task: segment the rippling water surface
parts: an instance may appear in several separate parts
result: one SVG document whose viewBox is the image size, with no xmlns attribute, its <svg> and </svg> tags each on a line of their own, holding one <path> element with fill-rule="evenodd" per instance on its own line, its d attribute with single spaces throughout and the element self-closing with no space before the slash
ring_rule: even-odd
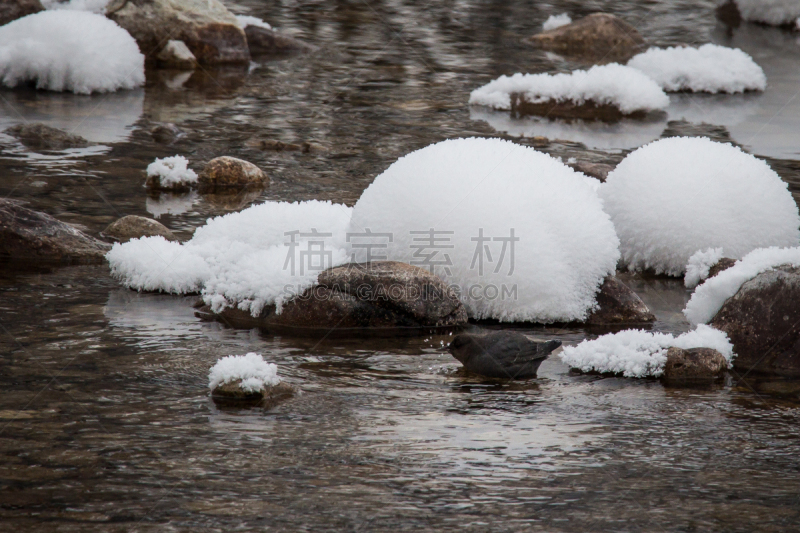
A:
<svg viewBox="0 0 800 533">
<path fill-rule="evenodd" d="M 408 339 L 300 339 L 227 329 L 194 318 L 191 298 L 137 293 L 125 290 L 101 266 L 64 268 L 50 273 L 16 272 L 0 274 L 0 530 L 22 531 L 439 530 L 496 531 L 792 531 L 800 521 L 800 401 L 786 383 L 759 383 L 745 375 L 709 389 L 670 389 L 655 380 L 631 380 L 574 374 L 555 357 L 542 364 L 538 379 L 515 383 L 488 382 L 465 375 L 445 349 L 449 336 Z M 543 148 L 555 154 L 616 162 L 630 149 L 661 136 L 677 120 L 721 126 L 730 139 L 769 159 L 791 186 L 797 182 L 800 55 L 797 34 L 751 25 L 728 29 L 714 17 L 714 1 L 400 2 L 286 2 L 281 4 L 242 0 L 228 5 L 239 13 L 256 15 L 320 48 L 310 56 L 252 64 L 250 69 L 186 73 L 150 72 L 145 89 L 90 97 L 19 90 L 0 90 L 0 127 L 29 119 L 77 132 L 97 144 L 80 151 L 37 153 L 0 134 L 0 193 L 96 232 L 126 213 L 155 216 L 185 239 L 210 216 L 236 210 L 259 200 L 328 199 L 352 205 L 375 176 L 402 154 L 446 138 L 470 135 L 542 136 L 555 140 Z M 579 66 L 521 44 L 550 15 L 566 11 L 576 17 L 601 9 L 623 16 L 656 45 L 713 42 L 745 48 L 766 70 L 770 85 L 765 94 L 726 98 L 675 94 L 664 122 L 599 128 L 591 124 L 524 121 L 466 106 L 469 91 L 501 74 L 565 70 Z M 273 184 L 260 196 L 228 200 L 194 196 L 147 197 L 142 170 L 155 158 L 178 153 L 197 164 L 224 153 L 253 161 L 271 174 Z M 273 409 L 220 409 L 208 398 L 207 371 L 218 357 L 251 351 L 263 353 L 303 394 Z M 680 312 L 689 296 L 679 280 L 624 275 L 658 317 L 657 330 L 679 333 L 689 328 Z M 260 151 L 246 142 L 254 138 L 317 143 L 323 149 L 310 153 Z M 596 333 L 576 328 L 519 328 L 534 337 L 576 342 Z M 147 132 L 158 122 L 175 122 L 187 134 L 171 146 L 156 143 Z"/>
</svg>

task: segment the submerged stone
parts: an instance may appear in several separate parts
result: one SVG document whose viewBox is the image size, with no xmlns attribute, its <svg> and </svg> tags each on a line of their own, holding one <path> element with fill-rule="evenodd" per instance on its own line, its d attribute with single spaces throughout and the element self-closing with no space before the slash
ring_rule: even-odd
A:
<svg viewBox="0 0 800 533">
<path fill-rule="evenodd" d="M 16 125 L 6 129 L 5 133 L 13 136 L 20 140 L 25 146 L 35 149 L 46 149 L 59 150 L 63 149 L 85 147 L 89 145 L 88 141 L 82 137 L 64 131 L 41 123 L 26 123 Z"/>
<path fill-rule="evenodd" d="M 308 52 L 314 49 L 313 47 L 299 40 L 275 30 L 253 25 L 247 25 L 244 30 L 246 35 L 249 48 L 252 55 L 269 56 L 281 56 Z"/>
</svg>

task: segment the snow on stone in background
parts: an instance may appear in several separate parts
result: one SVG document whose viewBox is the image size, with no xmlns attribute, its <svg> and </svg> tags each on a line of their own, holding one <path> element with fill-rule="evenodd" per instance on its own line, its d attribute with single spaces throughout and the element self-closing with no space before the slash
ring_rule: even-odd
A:
<svg viewBox="0 0 800 533">
<path fill-rule="evenodd" d="M 518 73 L 511 76 L 503 76 L 473 91 L 469 99 L 469 104 L 486 106 L 503 110 L 511 110 L 511 93 L 523 93 L 531 103 L 539 103 L 553 100 L 561 102 L 570 101 L 578 105 L 591 102 L 616 106 L 624 113 L 630 113 L 641 110 L 658 110 L 669 106 L 669 98 L 655 82 L 638 70 L 615 63 L 601 66 L 594 66 L 587 70 L 575 70 L 570 73 L 548 74 L 524 74 Z"/>
<path fill-rule="evenodd" d="M 212 391 L 220 385 L 241 380 L 240 388 L 246 392 L 253 393 L 263 390 L 268 386 L 278 385 L 281 381 L 277 374 L 278 367 L 273 363 L 267 363 L 261 354 L 251 352 L 243 356 L 233 355 L 219 359 L 209 372 L 209 389 Z"/>
<path fill-rule="evenodd" d="M 727 299 L 735 295 L 743 284 L 761 273 L 782 265 L 790 265 L 794 267 L 800 267 L 800 248 L 783 248 L 771 247 L 754 250 L 738 261 L 731 267 L 721 272 L 712 278 L 707 280 L 696 289 L 683 312 L 687 319 L 694 324 L 701 324 L 709 322 L 716 314 Z"/>
<path fill-rule="evenodd" d="M 628 66 L 639 70 L 651 78 L 666 91 L 686 91 L 716 93 L 737 93 L 756 90 L 762 91 L 766 88 L 767 80 L 762 68 L 753 61 L 752 57 L 741 50 L 711 44 L 707 44 L 697 48 L 686 47 L 652 48 L 634 57 L 628 62 Z"/>
<path fill-rule="evenodd" d="M 800 214 L 786 183 L 763 161 L 729 144 L 717 143 L 705 138 L 666 138 L 646 145 L 629 154 L 609 175 L 599 193 L 619 235 L 623 263 L 631 270 L 651 269 L 656 272 L 676 276 L 682 275 L 691 256 L 699 250 L 722 247 L 727 257 L 737 260 L 756 248 L 771 246 L 797 246 L 800 241 Z"/>
<path fill-rule="evenodd" d="M 31 81 L 35 82 L 37 88 L 55 91 L 69 91 L 82 94 L 113 91 L 138 87 L 144 83 L 144 58 L 134 40 L 126 31 L 104 16 L 82 11 L 53 10 L 41 12 L 23 17 L 0 27 L 0 79 L 3 85 L 13 87 Z"/>
<path fill-rule="evenodd" d="M 797 0 L 734 0 L 737 6 L 741 15 L 745 20 L 764 23 L 772 25 L 778 25 L 791 24 L 800 17 L 800 2 Z"/>
<path fill-rule="evenodd" d="M 259 18 L 252 16 L 240 15 L 236 15 L 236 17 L 239 27 L 243 29 L 249 26 L 253 26 L 260 27 L 266 29 L 272 29 L 271 25 Z"/>
<path fill-rule="evenodd" d="M 708 248 L 710 249 L 698 251 L 689 258 L 686 268 L 684 283 L 687 288 L 693 288 L 708 277 L 710 269 L 713 266 L 723 257 L 723 248 Z"/>
<path fill-rule="evenodd" d="M 588 178 L 546 154 L 505 140 L 472 138 L 443 141 L 401 157 L 373 181 L 354 207 L 350 233 L 390 233 L 393 241 L 371 239 L 387 246 L 372 253 L 430 269 L 451 285 L 459 286 L 462 300 L 473 318 L 545 322 L 582 320 L 595 305 L 595 293 L 604 278 L 614 272 L 619 257 L 617 236 Z M 509 239 L 513 228 L 515 241 L 513 262 L 508 247 L 501 264 L 503 238 Z M 517 297 L 502 297 L 503 286 L 508 290 L 516 287 Z M 357 261 L 365 261 L 365 250 L 354 250 Z M 428 239 L 431 228 L 437 241 Z"/>
<path fill-rule="evenodd" d="M 146 237 L 115 245 L 107 255 L 113 276 L 131 289 L 182 294 L 201 291 L 204 301 L 216 311 L 235 305 L 257 316 L 266 305 L 276 304 L 279 312 L 283 300 L 315 283 L 320 270 L 307 267 L 322 264 L 305 262 L 301 253 L 319 246 L 313 243 L 323 241 L 324 252 L 330 252 L 325 268 L 347 262 L 345 231 L 350 220 L 351 209 L 343 205 L 317 201 L 299 203 L 271 202 L 253 206 L 240 212 L 209 219 L 206 225 L 198 228 L 191 239 L 184 243 L 168 242 L 159 237 Z M 286 232 L 301 232 L 306 235 L 295 235 L 296 247 L 287 245 L 293 237 Z M 330 234 L 330 236 L 314 236 L 313 231 Z M 290 252 L 295 267 L 287 263 Z"/>
<path fill-rule="evenodd" d="M 668 348 L 673 347 L 687 349 L 704 347 L 715 349 L 723 355 L 730 365 L 734 357 L 733 347 L 725 333 L 706 325 L 699 325 L 696 329 L 676 337 L 665 333 L 653 333 L 641 330 L 627 330 L 612 334 L 606 334 L 594 340 L 586 340 L 575 346 L 566 346 L 558 356 L 569 366 L 585 372 L 591 371 L 620 374 L 626 377 L 656 377 L 663 374 Z"/>
<path fill-rule="evenodd" d="M 48 10 L 68 10 L 87 11 L 101 14 L 105 12 L 106 7 L 110 0 L 42 0 L 41 2 L 43 7 Z"/>
<path fill-rule="evenodd" d="M 543 24 L 543 30 L 548 31 L 571 23 L 572 20 L 568 13 L 563 13 L 559 15 L 551 15 Z"/>
<path fill-rule="evenodd" d="M 176 186 L 193 184 L 197 182 L 198 176 L 194 171 L 188 168 L 188 161 L 184 156 L 176 155 L 175 156 L 157 159 L 147 167 L 147 176 L 159 176 L 161 187 L 168 188 Z"/>
</svg>

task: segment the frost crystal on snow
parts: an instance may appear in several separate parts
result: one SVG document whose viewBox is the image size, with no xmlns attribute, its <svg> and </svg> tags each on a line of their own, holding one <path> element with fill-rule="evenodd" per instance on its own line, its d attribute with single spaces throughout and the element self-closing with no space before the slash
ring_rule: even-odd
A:
<svg viewBox="0 0 800 533">
<path fill-rule="evenodd" d="M 800 248 L 783 248 L 772 247 L 754 250 L 738 261 L 731 267 L 721 272 L 712 278 L 707 280 L 696 289 L 683 312 L 687 319 L 694 324 L 701 324 L 709 322 L 716 314 L 727 299 L 735 295 L 742 285 L 759 274 L 765 272 L 781 265 L 800 266 Z"/>
<path fill-rule="evenodd" d="M 194 171 L 188 168 L 188 160 L 183 156 L 178 155 L 161 159 L 157 159 L 147 167 L 147 175 L 152 177 L 155 176 L 159 177 L 161 187 L 168 188 L 183 185 L 193 184 L 197 182 L 198 176 Z"/>
<path fill-rule="evenodd" d="M 690 257 L 699 250 L 722 247 L 727 257 L 737 260 L 756 248 L 772 246 L 797 246 L 800 241 L 800 214 L 786 183 L 763 161 L 729 144 L 717 143 L 705 138 L 667 138 L 646 145 L 629 154 L 609 175 L 599 193 L 619 235 L 623 263 L 631 270 L 649 269 L 674 276 L 682 276 Z"/>
<path fill-rule="evenodd" d="M 664 49 L 653 48 L 634 57 L 628 62 L 628 66 L 639 70 L 651 78 L 666 91 L 686 91 L 716 93 L 720 92 L 731 93 L 738 93 L 751 90 L 765 90 L 767 81 L 764 72 L 753 60 L 750 56 L 741 50 L 711 44 L 707 44 L 698 48 L 684 47 L 672 47 Z"/>
<path fill-rule="evenodd" d="M 578 345 L 565 347 L 559 355 L 565 363 L 584 372 L 595 371 L 603 373 L 616 373 L 628 377 L 656 377 L 663 374 L 668 348 L 675 347 L 686 349 L 697 348 L 711 348 L 720 352 L 728 362 L 729 367 L 734 357 L 733 347 L 725 333 L 709 326 L 699 325 L 696 329 L 676 337 L 665 333 L 653 333 L 641 330 L 626 330 L 618 333 L 604 335 L 594 340 L 585 340 Z"/>
<path fill-rule="evenodd" d="M 543 30 L 548 31 L 571 23 L 572 20 L 568 13 L 563 13 L 559 15 L 551 15 L 543 24 Z"/>
<path fill-rule="evenodd" d="M 695 288 L 699 283 L 707 278 L 711 267 L 717 263 L 723 256 L 723 248 L 710 248 L 708 249 L 699 251 L 692 255 L 687 263 L 684 283 L 687 288 Z"/>
<path fill-rule="evenodd" d="M 267 386 L 278 385 L 281 381 L 277 374 L 278 366 L 272 363 L 267 363 L 261 354 L 251 353 L 242 356 L 232 355 L 219 359 L 209 372 L 209 389 L 213 390 L 220 385 L 241 380 L 241 388 L 246 392 L 254 393 L 262 390 Z"/>
<path fill-rule="evenodd" d="M 23 17 L 0 27 L 0 79 L 5 86 L 12 87 L 28 82 L 35 82 L 37 88 L 55 91 L 69 91 L 81 94 L 89 94 L 93 92 L 107 92 L 138 87 L 144 83 L 144 59 L 134 39 L 114 22 L 101 15 L 80 11 L 53 10 L 41 12 Z"/>
<path fill-rule="evenodd" d="M 518 73 L 511 76 L 503 76 L 473 91 L 469 99 L 469 104 L 486 106 L 502 110 L 511 110 L 511 93 L 522 93 L 531 103 L 540 103 L 552 100 L 561 102 L 568 101 L 580 105 L 590 102 L 615 106 L 625 113 L 644 110 L 656 110 L 666 108 L 670 99 L 654 81 L 637 69 L 613 63 L 608 65 L 594 66 L 587 70 L 576 70 L 570 73 L 548 74 L 526 74 Z"/>
</svg>

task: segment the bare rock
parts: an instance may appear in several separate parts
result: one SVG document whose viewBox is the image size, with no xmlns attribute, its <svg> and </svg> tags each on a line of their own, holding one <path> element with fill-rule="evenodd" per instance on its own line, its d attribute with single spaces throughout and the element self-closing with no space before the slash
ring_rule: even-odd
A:
<svg viewBox="0 0 800 533">
<path fill-rule="evenodd" d="M 625 118 L 642 119 L 653 118 L 663 115 L 663 112 L 655 111 L 636 110 L 626 113 L 614 104 L 598 104 L 592 101 L 588 101 L 578 104 L 567 100 L 563 101 L 549 100 L 542 102 L 531 102 L 524 93 L 510 93 L 511 115 L 516 117 L 533 116 L 540 116 L 552 118 L 592 120 L 598 120 L 606 122 L 615 122 Z"/>
<path fill-rule="evenodd" d="M 103 235 L 116 241 L 125 242 L 135 238 L 154 236 L 161 236 L 170 241 L 178 241 L 175 235 L 166 227 L 162 224 L 154 220 L 139 216 L 129 215 L 119 219 L 111 224 L 103 231 Z"/>
<path fill-rule="evenodd" d="M 266 173 L 255 165 L 247 161 L 229 156 L 221 156 L 209 161 L 198 177 L 199 192 L 223 192 L 227 190 L 237 191 L 241 189 L 252 188 L 261 188 L 269 183 L 269 178 Z"/>
<path fill-rule="evenodd" d="M 0 26 L 4 25 L 22 17 L 45 10 L 40 1 L 41 0 L 3 0 L 0 4 Z"/>
<path fill-rule="evenodd" d="M 183 41 L 177 40 L 169 40 L 157 55 L 158 65 L 162 67 L 183 70 L 192 70 L 196 68 L 198 63 L 196 58 Z"/>
<path fill-rule="evenodd" d="M 46 214 L 23 207 L 15 201 L 0 199 L 0 259 L 4 262 L 50 266 L 78 264 L 97 264 L 105 262 L 105 254 L 111 246 L 85 234 L 77 229 Z"/>
<path fill-rule="evenodd" d="M 597 296 L 598 309 L 592 312 L 585 322 L 589 325 L 645 324 L 653 322 L 657 319 L 636 293 L 626 285 L 618 280 L 615 276 L 608 276 L 601 286 Z"/>
<path fill-rule="evenodd" d="M 253 405 L 257 405 L 268 408 L 286 400 L 294 396 L 297 392 L 296 388 L 285 382 L 281 382 L 276 385 L 268 386 L 256 391 L 244 390 L 241 386 L 241 380 L 235 380 L 230 382 L 218 385 L 212 392 L 212 398 L 216 403 L 224 405 L 240 405 L 244 404 Z"/>
<path fill-rule="evenodd" d="M 663 376 L 665 380 L 671 383 L 691 382 L 709 382 L 723 377 L 728 366 L 725 358 L 719 351 L 709 348 L 703 348 L 683 349 L 671 346 L 667 352 L 667 358 Z"/>
<path fill-rule="evenodd" d="M 582 161 L 578 161 L 567 165 L 577 171 L 581 172 L 586 175 L 597 179 L 602 182 L 605 182 L 609 173 L 616 168 L 612 165 L 601 163 L 595 163 Z"/>
<path fill-rule="evenodd" d="M 739 372 L 769 374 L 779 376 L 800 377 L 800 294 L 800 268 L 784 265 L 762 273 L 743 284 L 737 293 L 725 302 L 710 323 L 714 327 L 725 332 L 732 343 L 737 356 L 734 360 L 734 368 Z"/>
<path fill-rule="evenodd" d="M 605 63 L 616 62 L 623 63 L 644 50 L 646 46 L 645 40 L 633 26 L 613 15 L 602 13 L 596 13 L 552 30 L 542 32 L 529 38 L 528 41 L 540 48 L 568 56 L 576 57 L 589 62 Z"/>
<path fill-rule="evenodd" d="M 218 0 L 112 0 L 106 8 L 106 15 L 130 33 L 137 42 L 145 57 L 154 57 L 168 40 L 180 40 L 187 46 L 199 64 L 206 65 L 237 64 L 248 64 L 250 59 L 245 33 L 239 26 L 235 16 Z"/>
<path fill-rule="evenodd" d="M 715 276 L 721 272 L 733 266 L 736 262 L 736 260 L 729 258 L 723 257 L 716 263 L 709 268 L 709 273 L 707 279 L 711 278 Z"/>
<path fill-rule="evenodd" d="M 184 132 L 178 128 L 174 123 L 165 123 L 163 124 L 159 124 L 153 127 L 150 131 L 151 135 L 155 141 L 164 144 L 171 144 L 184 135 Z"/>
<path fill-rule="evenodd" d="M 26 146 L 33 149 L 43 149 L 60 150 L 70 148 L 85 147 L 89 145 L 88 141 L 82 137 L 46 125 L 41 123 L 25 123 L 13 126 L 5 130 L 6 133 L 15 137 Z"/>
<path fill-rule="evenodd" d="M 299 40 L 275 30 L 252 25 L 248 25 L 244 29 L 251 55 L 257 56 L 275 56 L 277 57 L 313 51 L 313 47 Z"/>
</svg>

